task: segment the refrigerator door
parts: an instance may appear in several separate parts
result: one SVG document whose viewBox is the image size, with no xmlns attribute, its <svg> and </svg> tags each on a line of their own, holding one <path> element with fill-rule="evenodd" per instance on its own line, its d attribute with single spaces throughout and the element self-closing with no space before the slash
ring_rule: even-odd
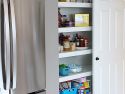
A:
<svg viewBox="0 0 125 94">
<path fill-rule="evenodd" d="M 41 91 L 41 90 L 46 88 L 46 73 L 45 68 L 46 70 L 45 61 L 45 43 L 44 32 L 45 34 L 44 28 L 44 24 L 42 23 L 40 23 L 40 3 L 38 2 L 45 0 L 15 0 L 15 7 L 16 13 L 15 11 L 16 16 L 17 34 L 17 71 L 17 85 L 16 94 L 24 94 Z M 42 22 L 44 22 L 43 20 Z M 41 24 L 43 25 L 40 25 Z"/>
</svg>

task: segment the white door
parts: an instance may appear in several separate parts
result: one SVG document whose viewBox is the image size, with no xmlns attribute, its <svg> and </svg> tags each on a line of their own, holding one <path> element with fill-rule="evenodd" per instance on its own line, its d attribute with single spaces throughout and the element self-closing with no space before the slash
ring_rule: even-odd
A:
<svg viewBox="0 0 125 94">
<path fill-rule="evenodd" d="M 93 42 L 93 54 L 94 52 L 93 61 L 94 61 L 93 64 L 93 94 L 125 94 L 125 0 L 94 0 L 94 3 L 93 8 L 94 6 L 93 15 L 93 37 L 94 35 Z M 96 58 L 97 57 L 99 58 Z"/>
</svg>

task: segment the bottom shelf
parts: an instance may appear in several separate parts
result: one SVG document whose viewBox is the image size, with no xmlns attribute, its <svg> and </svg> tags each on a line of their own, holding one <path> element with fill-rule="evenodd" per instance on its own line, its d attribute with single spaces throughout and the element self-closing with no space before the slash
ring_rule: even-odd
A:
<svg viewBox="0 0 125 94">
<path fill-rule="evenodd" d="M 88 67 L 84 67 L 82 72 L 78 73 L 71 73 L 67 76 L 60 76 L 59 78 L 59 82 L 64 82 L 70 80 L 76 79 L 84 77 L 91 76 L 92 74 L 92 70 L 91 66 L 86 66 Z"/>
</svg>

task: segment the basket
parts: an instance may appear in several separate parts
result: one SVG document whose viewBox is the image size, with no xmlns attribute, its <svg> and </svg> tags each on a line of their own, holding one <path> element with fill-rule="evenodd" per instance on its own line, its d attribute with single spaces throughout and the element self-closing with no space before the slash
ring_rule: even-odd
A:
<svg viewBox="0 0 125 94">
<path fill-rule="evenodd" d="M 59 68 L 59 75 L 62 76 L 68 76 L 69 74 L 69 68 L 68 67 L 66 68 Z"/>
</svg>

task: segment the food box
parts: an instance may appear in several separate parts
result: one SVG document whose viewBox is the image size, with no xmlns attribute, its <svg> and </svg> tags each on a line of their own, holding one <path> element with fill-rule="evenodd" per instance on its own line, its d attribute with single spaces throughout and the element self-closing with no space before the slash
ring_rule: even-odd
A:
<svg viewBox="0 0 125 94">
<path fill-rule="evenodd" d="M 60 94 L 77 94 L 77 88 L 73 88 L 69 89 L 66 89 L 60 92 Z"/>
<path fill-rule="evenodd" d="M 73 88 L 78 88 L 78 89 L 83 86 L 83 83 L 75 82 L 77 81 L 72 81 L 71 85 L 72 85 Z"/>
<path fill-rule="evenodd" d="M 83 83 L 83 84 L 85 88 L 90 88 L 90 81 L 89 80 Z"/>
<path fill-rule="evenodd" d="M 75 27 L 88 27 L 89 25 L 89 14 L 75 14 Z"/>
</svg>

